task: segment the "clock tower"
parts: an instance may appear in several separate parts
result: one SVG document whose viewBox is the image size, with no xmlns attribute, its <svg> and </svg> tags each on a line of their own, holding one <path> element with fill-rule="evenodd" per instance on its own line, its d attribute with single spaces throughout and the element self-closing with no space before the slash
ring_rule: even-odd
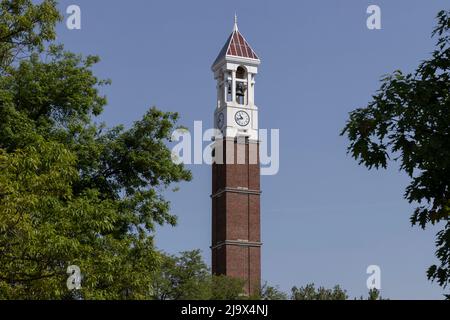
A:
<svg viewBox="0 0 450 320">
<path fill-rule="evenodd" d="M 255 79 L 260 61 L 257 55 L 239 31 L 235 17 L 234 29 L 211 67 L 217 82 L 217 100 L 214 113 L 214 122 L 217 133 L 215 137 L 213 148 L 212 183 L 212 273 L 218 275 L 223 275 L 243 279 L 245 283 L 244 291 L 249 295 L 259 294 L 261 283 L 261 261 L 260 212 L 260 177 L 259 154 L 258 125 L 258 109 L 255 103 Z"/>
</svg>

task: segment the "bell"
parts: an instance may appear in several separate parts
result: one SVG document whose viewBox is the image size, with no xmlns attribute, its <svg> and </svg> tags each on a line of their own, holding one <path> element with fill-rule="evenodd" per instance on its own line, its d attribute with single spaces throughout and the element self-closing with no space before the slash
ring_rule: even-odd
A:
<svg viewBox="0 0 450 320">
<path fill-rule="evenodd" d="M 245 95 L 245 87 L 243 83 L 238 83 L 236 89 L 236 96 L 240 97 L 244 97 Z"/>
</svg>

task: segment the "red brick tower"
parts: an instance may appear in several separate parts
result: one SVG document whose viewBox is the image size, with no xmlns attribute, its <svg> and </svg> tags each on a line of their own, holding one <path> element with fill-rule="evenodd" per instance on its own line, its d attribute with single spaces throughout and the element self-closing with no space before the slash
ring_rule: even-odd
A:
<svg viewBox="0 0 450 320">
<path fill-rule="evenodd" d="M 261 250 L 260 225 L 260 177 L 258 127 L 258 109 L 254 102 L 254 95 L 255 77 L 260 61 L 258 57 L 239 31 L 235 20 L 234 29 L 214 63 L 212 67 L 217 83 L 217 104 L 214 116 L 216 132 L 213 150 L 214 162 L 212 166 L 212 274 L 223 274 L 228 276 L 240 278 L 245 280 L 245 291 L 249 294 L 259 293 L 261 281 L 261 264 L 260 260 Z"/>
</svg>

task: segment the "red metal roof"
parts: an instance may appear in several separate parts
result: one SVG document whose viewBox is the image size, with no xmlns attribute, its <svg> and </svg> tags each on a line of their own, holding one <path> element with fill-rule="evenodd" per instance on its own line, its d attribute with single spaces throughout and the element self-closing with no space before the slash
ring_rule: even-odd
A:
<svg viewBox="0 0 450 320">
<path fill-rule="evenodd" d="M 256 54 L 242 35 L 237 28 L 236 25 L 232 33 L 229 37 L 224 46 L 220 52 L 213 65 L 214 65 L 222 59 L 227 56 L 238 57 L 253 59 L 260 60 Z"/>
</svg>

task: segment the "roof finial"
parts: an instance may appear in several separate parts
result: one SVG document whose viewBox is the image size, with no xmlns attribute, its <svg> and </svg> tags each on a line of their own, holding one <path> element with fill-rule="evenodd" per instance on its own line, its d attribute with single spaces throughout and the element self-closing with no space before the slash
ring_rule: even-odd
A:
<svg viewBox="0 0 450 320">
<path fill-rule="evenodd" d="M 235 13 L 234 20 L 234 26 L 233 31 L 238 31 L 238 26 L 237 24 L 238 20 L 237 13 Z"/>
</svg>

